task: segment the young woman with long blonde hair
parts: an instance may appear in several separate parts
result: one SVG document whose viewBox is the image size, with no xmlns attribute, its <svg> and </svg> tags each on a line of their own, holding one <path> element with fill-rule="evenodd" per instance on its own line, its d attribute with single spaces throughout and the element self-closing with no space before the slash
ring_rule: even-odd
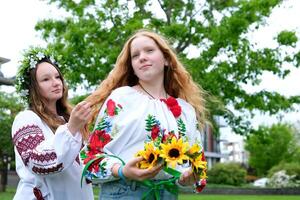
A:
<svg viewBox="0 0 300 200">
<path fill-rule="evenodd" d="M 164 139 L 170 136 L 177 138 L 186 137 L 191 145 L 197 143 L 201 148 L 201 137 L 197 127 L 203 127 L 206 120 L 206 114 L 204 92 L 192 79 L 190 75 L 181 63 L 168 43 L 162 36 L 147 30 L 140 30 L 127 40 L 117 60 L 114 68 L 95 92 L 85 100 L 90 102 L 93 109 L 93 115 L 96 120 L 95 129 L 85 151 L 85 164 L 95 157 L 89 155 L 97 153 L 110 156 L 104 156 L 95 161 L 96 167 L 91 165 L 84 173 L 87 178 L 93 181 L 101 183 L 100 199 L 111 199 L 115 198 L 126 199 L 139 199 L 152 190 L 159 196 L 163 199 L 177 199 L 176 195 L 162 183 L 166 182 L 183 187 L 188 187 L 195 184 L 199 192 L 205 186 L 205 170 L 203 170 L 203 180 L 199 181 L 192 171 L 190 163 L 173 163 L 178 171 L 182 172 L 181 177 L 175 182 L 170 183 L 171 175 L 162 170 L 164 164 L 156 160 L 156 154 L 140 156 L 136 153 L 144 148 L 145 141 L 158 138 Z M 152 184 L 161 185 L 155 189 L 141 183 L 146 180 L 153 180 Z M 102 141 L 99 143 L 95 142 L 96 135 Z M 173 159 L 166 154 L 166 159 Z M 205 163 L 204 154 L 201 162 Z M 99 148 L 94 149 L 95 145 Z"/>
</svg>

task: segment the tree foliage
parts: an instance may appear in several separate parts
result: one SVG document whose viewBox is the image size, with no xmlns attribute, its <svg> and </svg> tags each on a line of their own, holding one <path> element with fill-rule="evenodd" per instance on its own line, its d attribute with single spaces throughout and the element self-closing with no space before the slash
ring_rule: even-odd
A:
<svg viewBox="0 0 300 200">
<path fill-rule="evenodd" d="M 13 157 L 13 145 L 11 137 L 11 128 L 14 118 L 18 112 L 22 110 L 23 108 L 22 104 L 18 103 L 17 98 L 10 94 L 2 92 L 0 92 L 0 127 L 1 131 L 0 138 L 0 147 L 1 145 L 0 152 L 0 158 L 2 161 L 2 156 L 5 154 L 10 156 Z"/>
<path fill-rule="evenodd" d="M 249 152 L 249 165 L 254 168 L 259 175 L 266 175 L 269 169 L 281 162 L 296 162 L 296 160 L 290 160 L 296 157 L 295 156 L 299 148 L 295 139 L 295 129 L 291 125 L 285 124 L 276 124 L 269 127 L 261 126 L 252 134 L 247 138 L 246 143 L 245 149 Z"/>
<path fill-rule="evenodd" d="M 67 65 L 66 72 L 66 77 L 71 87 L 75 88 L 79 85 L 83 85 L 87 88 L 97 85 L 102 81 L 113 67 L 117 57 L 126 39 L 136 30 L 142 28 L 150 29 L 162 34 L 169 39 L 175 50 L 192 75 L 194 80 L 200 84 L 208 93 L 208 106 L 211 111 L 212 115 L 221 115 L 225 117 L 235 132 L 242 134 L 248 133 L 251 128 L 249 121 L 255 111 L 273 115 L 281 111 L 291 111 L 294 104 L 299 103 L 299 96 L 286 97 L 275 92 L 263 90 L 253 93 L 248 93 L 242 85 L 246 84 L 259 85 L 263 72 L 270 72 L 283 79 L 290 72 L 281 66 L 288 61 L 298 68 L 300 61 L 300 53 L 289 55 L 282 53 L 282 46 L 295 46 L 297 39 L 295 33 L 286 30 L 278 36 L 278 47 L 272 48 L 256 49 L 246 36 L 248 32 L 254 30 L 264 23 L 274 7 L 279 5 L 283 0 L 241 0 L 237 1 L 211 0 L 204 1 L 188 0 L 178 0 L 174 1 L 164 0 L 140 0 L 126 1 L 104 0 L 83 0 L 79 1 L 67 0 L 47 0 L 47 2 L 54 4 L 68 13 L 68 17 L 57 19 L 46 19 L 39 22 L 36 26 L 36 30 L 40 31 L 43 38 L 63 56 Z M 233 114 L 233 110 L 241 111 L 242 115 Z"/>
</svg>

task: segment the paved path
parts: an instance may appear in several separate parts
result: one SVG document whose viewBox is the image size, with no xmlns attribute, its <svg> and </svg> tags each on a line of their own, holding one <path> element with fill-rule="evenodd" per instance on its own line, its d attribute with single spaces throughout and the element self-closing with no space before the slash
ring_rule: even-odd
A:
<svg viewBox="0 0 300 200">
<path fill-rule="evenodd" d="M 9 171 L 8 174 L 7 181 L 7 185 L 11 187 L 17 187 L 19 180 L 19 178 L 16 172 L 14 171 Z"/>
</svg>

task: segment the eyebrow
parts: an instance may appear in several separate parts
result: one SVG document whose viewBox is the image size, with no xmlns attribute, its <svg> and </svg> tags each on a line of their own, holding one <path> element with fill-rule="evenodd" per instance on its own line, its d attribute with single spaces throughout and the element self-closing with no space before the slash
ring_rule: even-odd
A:
<svg viewBox="0 0 300 200">
<path fill-rule="evenodd" d="M 47 77 L 51 76 L 53 74 L 49 74 L 48 72 L 46 73 L 41 75 L 40 77 L 41 79 Z M 60 75 L 57 71 L 57 74 L 56 72 L 54 76 L 58 76 L 56 75 L 60 76 Z"/>
</svg>

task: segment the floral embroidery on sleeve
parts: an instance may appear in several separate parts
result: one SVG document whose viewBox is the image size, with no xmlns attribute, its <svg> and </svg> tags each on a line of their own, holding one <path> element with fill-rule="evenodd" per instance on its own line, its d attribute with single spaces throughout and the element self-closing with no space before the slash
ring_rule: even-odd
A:
<svg viewBox="0 0 300 200">
<path fill-rule="evenodd" d="M 90 136 L 89 141 L 85 148 L 82 149 L 80 156 L 86 166 L 90 162 L 91 162 L 87 170 L 83 172 L 88 179 L 91 180 L 95 178 L 102 178 L 108 176 L 108 172 L 106 168 L 106 163 L 104 159 L 101 155 L 105 154 L 103 149 L 106 144 L 113 140 L 112 119 L 119 114 L 123 107 L 119 104 L 117 104 L 111 99 L 109 99 L 106 104 L 106 107 L 104 112 L 104 116 L 100 119 L 93 132 Z"/>
</svg>

